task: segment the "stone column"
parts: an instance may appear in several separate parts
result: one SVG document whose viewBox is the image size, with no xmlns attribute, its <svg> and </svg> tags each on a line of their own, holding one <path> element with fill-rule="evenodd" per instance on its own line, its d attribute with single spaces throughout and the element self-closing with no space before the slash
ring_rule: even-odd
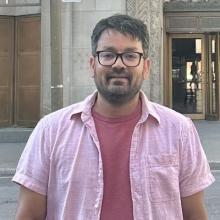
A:
<svg viewBox="0 0 220 220">
<path fill-rule="evenodd" d="M 163 85 L 162 56 L 163 50 L 162 46 L 163 38 L 163 0 L 127 0 L 126 6 L 128 14 L 135 17 L 140 19 L 147 24 L 150 36 L 149 55 L 152 62 L 151 67 L 150 76 L 149 80 L 144 83 L 143 89 L 147 95 L 151 100 L 159 103 L 163 103 Z"/>
<path fill-rule="evenodd" d="M 62 63 L 63 83 L 63 106 L 66 106 L 72 103 L 71 100 L 71 80 L 73 73 L 73 67 L 74 65 L 72 61 L 72 57 L 74 52 L 73 49 L 72 45 L 73 37 L 73 29 L 72 22 L 73 24 L 72 17 L 73 17 L 72 4 L 70 3 L 64 3 L 62 4 L 61 5 L 61 26 L 62 34 Z M 80 77 L 79 74 L 78 77 Z"/>
<path fill-rule="evenodd" d="M 42 0 L 41 3 L 41 107 L 40 105 L 41 111 L 41 116 L 43 116 L 51 112 L 52 108 L 51 107 L 51 43 L 50 20 L 50 0 Z"/>
<path fill-rule="evenodd" d="M 52 0 L 51 2 L 50 0 L 50 5 L 51 11 L 50 9 L 51 37 L 51 105 L 52 111 L 54 111 L 63 107 L 63 84 L 62 63 L 62 36 L 61 29 L 62 31 L 61 20 L 61 1 L 59 0 Z"/>
</svg>

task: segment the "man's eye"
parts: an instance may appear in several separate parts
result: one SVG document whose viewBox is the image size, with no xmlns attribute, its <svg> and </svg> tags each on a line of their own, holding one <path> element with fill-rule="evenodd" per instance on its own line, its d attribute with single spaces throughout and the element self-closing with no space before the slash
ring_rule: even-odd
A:
<svg viewBox="0 0 220 220">
<path fill-rule="evenodd" d="M 107 52 L 103 53 L 100 54 L 102 58 L 108 59 L 112 59 L 116 57 L 115 56 L 113 53 L 105 53 Z"/>
<path fill-rule="evenodd" d="M 137 59 L 138 57 L 138 55 L 134 53 L 126 53 L 125 55 L 124 53 L 124 58 L 130 60 Z"/>
</svg>

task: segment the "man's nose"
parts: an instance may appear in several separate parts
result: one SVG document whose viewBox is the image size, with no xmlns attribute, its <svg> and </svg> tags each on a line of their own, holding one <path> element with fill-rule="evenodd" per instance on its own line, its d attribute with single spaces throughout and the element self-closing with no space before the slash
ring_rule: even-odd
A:
<svg viewBox="0 0 220 220">
<path fill-rule="evenodd" d="M 127 66 L 123 63 L 122 58 L 122 56 L 118 56 L 116 59 L 115 63 L 111 66 L 114 68 L 115 67 L 125 68 Z"/>
</svg>

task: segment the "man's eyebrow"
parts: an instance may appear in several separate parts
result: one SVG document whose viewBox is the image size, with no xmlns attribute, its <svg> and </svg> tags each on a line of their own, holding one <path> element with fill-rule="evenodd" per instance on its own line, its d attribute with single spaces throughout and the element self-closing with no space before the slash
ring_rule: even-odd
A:
<svg viewBox="0 0 220 220">
<path fill-rule="evenodd" d="M 111 51 L 116 52 L 117 51 L 116 48 L 109 46 L 111 47 L 107 46 L 105 48 L 105 46 L 101 49 L 105 51 L 106 50 L 107 51 Z"/>
<path fill-rule="evenodd" d="M 131 48 L 127 48 L 123 51 L 128 52 L 133 52 L 138 50 L 138 48 L 137 47 L 133 47 Z"/>
<path fill-rule="evenodd" d="M 102 50 L 110 51 L 114 52 L 118 52 L 118 50 L 114 47 L 113 47 L 109 46 L 111 47 L 107 46 L 105 48 L 104 46 Z M 138 50 L 138 48 L 136 47 L 132 47 L 130 48 L 125 48 L 123 52 L 134 52 Z"/>
</svg>

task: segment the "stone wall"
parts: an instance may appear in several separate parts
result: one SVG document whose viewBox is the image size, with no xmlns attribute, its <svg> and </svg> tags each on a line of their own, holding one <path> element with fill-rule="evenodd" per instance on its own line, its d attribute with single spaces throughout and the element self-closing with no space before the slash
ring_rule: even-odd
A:
<svg viewBox="0 0 220 220">
<path fill-rule="evenodd" d="M 91 78 L 91 73 L 89 67 L 89 57 L 91 53 L 90 38 L 93 29 L 95 25 L 101 18 L 109 16 L 115 13 L 126 13 L 125 0 L 115 0 L 111 1 L 107 0 L 91 0 L 89 1 L 82 1 L 79 3 L 62 3 L 62 14 L 61 18 L 62 22 L 62 60 L 63 82 L 63 102 L 64 106 L 77 102 L 83 99 L 95 89 L 93 78 Z"/>
</svg>

